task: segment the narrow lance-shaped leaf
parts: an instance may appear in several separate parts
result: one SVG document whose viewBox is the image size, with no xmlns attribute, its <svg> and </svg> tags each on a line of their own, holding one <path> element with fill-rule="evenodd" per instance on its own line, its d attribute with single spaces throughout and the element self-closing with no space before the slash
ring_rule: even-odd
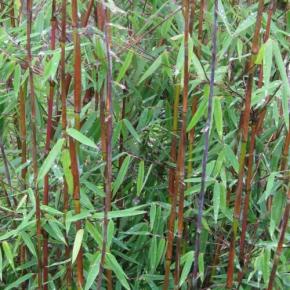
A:
<svg viewBox="0 0 290 290">
<path fill-rule="evenodd" d="M 113 185 L 113 194 L 115 194 L 117 192 L 121 185 L 125 177 L 128 170 L 129 164 L 130 166 L 131 157 L 129 156 L 127 156 L 123 162 L 119 172 L 115 181 Z"/>
<path fill-rule="evenodd" d="M 124 123 L 128 130 L 138 143 L 141 143 L 141 141 L 140 137 L 134 128 L 129 120 L 125 119 L 123 119 L 123 123 Z"/>
<path fill-rule="evenodd" d="M 98 148 L 94 142 L 79 131 L 73 128 L 69 128 L 68 130 L 67 128 L 67 134 L 76 140 L 83 144 L 93 148 L 96 149 Z"/>
<path fill-rule="evenodd" d="M 60 138 L 51 150 L 46 158 L 43 163 L 39 171 L 38 178 L 38 182 L 41 181 L 48 172 L 54 163 L 56 159 L 60 153 L 64 142 L 64 138 Z"/>
<path fill-rule="evenodd" d="M 73 246 L 72 255 L 72 264 L 74 263 L 78 255 L 79 251 L 80 250 L 83 238 L 84 231 L 83 229 L 79 229 L 76 234 L 76 235 Z"/>
<path fill-rule="evenodd" d="M 152 64 L 147 70 L 141 78 L 139 82 L 138 81 L 138 85 L 139 85 L 145 80 L 149 77 L 159 68 L 162 63 L 162 53 Z"/>
</svg>

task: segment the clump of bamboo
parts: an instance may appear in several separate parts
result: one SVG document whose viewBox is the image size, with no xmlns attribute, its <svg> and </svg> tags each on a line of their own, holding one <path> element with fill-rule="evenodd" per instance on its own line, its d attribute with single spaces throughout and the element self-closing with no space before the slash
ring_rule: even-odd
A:
<svg viewBox="0 0 290 290">
<path fill-rule="evenodd" d="M 215 72 L 216 61 L 217 47 L 217 33 L 218 25 L 217 21 L 218 9 L 218 1 L 216 0 L 214 2 L 214 18 L 213 22 L 212 45 L 211 73 L 210 78 L 210 88 L 208 104 L 208 113 L 207 120 L 205 126 L 205 139 L 204 152 L 202 162 L 201 190 L 200 190 L 198 206 L 198 212 L 196 230 L 195 250 L 194 257 L 194 264 L 192 276 L 193 281 L 192 282 L 193 286 L 197 284 L 198 272 L 198 260 L 200 252 L 200 238 L 202 227 L 201 229 L 202 224 L 201 224 L 203 213 L 204 200 L 206 187 L 206 167 L 208 158 L 209 142 L 209 137 L 211 125 L 212 115 L 212 107 L 214 90 Z"/>
<path fill-rule="evenodd" d="M 243 182 L 246 153 L 248 137 L 250 115 L 251 105 L 251 99 L 253 83 L 254 71 L 254 56 L 258 53 L 259 47 L 259 37 L 262 19 L 264 4 L 264 0 L 259 0 L 259 4 L 258 8 L 257 17 L 254 35 L 252 43 L 251 56 L 246 66 L 246 71 L 248 76 L 245 97 L 245 106 L 244 110 L 241 115 L 240 129 L 241 137 L 241 144 L 239 160 L 239 170 L 238 181 L 236 189 L 234 212 L 232 230 L 232 235 L 231 239 L 229 256 L 227 276 L 227 288 L 232 288 L 233 284 L 234 265 L 235 249 L 235 243 L 237 235 L 238 226 L 238 222 L 240 217 L 242 196 L 242 188 Z"/>
</svg>

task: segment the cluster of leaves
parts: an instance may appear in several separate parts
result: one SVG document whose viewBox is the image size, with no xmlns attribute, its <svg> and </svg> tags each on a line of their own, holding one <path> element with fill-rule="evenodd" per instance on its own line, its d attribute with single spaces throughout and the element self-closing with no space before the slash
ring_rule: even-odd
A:
<svg viewBox="0 0 290 290">
<path fill-rule="evenodd" d="M 112 208 L 109 215 L 105 268 L 112 271 L 113 289 L 162 289 L 171 200 L 168 192 L 169 168 L 176 168 L 170 157 L 171 140 L 180 135 L 172 129 L 175 85 L 183 86 L 184 46 L 184 20 L 181 1 L 117 1 L 107 0 L 105 5 L 110 15 L 110 32 L 113 84 L 113 134 L 112 138 L 113 158 Z M 41 229 L 49 236 L 48 289 L 66 289 L 67 264 L 72 265 L 74 278 L 75 262 L 81 246 L 83 253 L 84 289 L 95 288 L 100 266 L 103 237 L 105 164 L 102 152 L 102 123 L 97 96 L 102 93 L 108 70 L 103 32 L 97 28 L 93 9 L 87 26 L 78 28 L 81 40 L 82 90 L 81 131 L 74 129 L 74 88 L 72 83 L 68 88 L 67 105 L 68 127 L 65 134 L 78 142 L 78 153 L 81 213 L 75 214 L 72 201 L 73 175 L 69 151 L 65 146 L 59 115 L 61 111 L 60 44 L 61 1 L 56 1 L 57 38 L 55 51 L 50 49 L 51 15 L 52 1 L 35 0 L 33 5 L 32 46 L 32 68 L 35 86 L 38 162 L 38 183 L 41 201 L 45 174 L 49 174 L 49 205 L 41 205 Z M 0 212 L 0 289 L 37 289 L 37 257 L 43 253 L 38 253 L 35 218 L 36 210 L 35 185 L 33 181 L 32 154 L 31 108 L 26 43 L 26 1 L 11 1 L 12 6 L 0 1 Z M 234 194 L 239 172 L 239 143 L 240 117 L 244 104 L 247 74 L 245 70 L 255 26 L 257 3 L 250 4 L 243 1 L 238 5 L 219 0 L 218 5 L 218 29 L 213 116 L 211 127 L 207 169 L 205 208 L 202 220 L 201 245 L 199 260 L 200 283 L 213 289 L 225 289 L 233 218 Z M 289 172 L 281 171 L 281 158 L 289 159 L 283 150 L 285 138 L 289 131 L 289 105 L 290 89 L 286 68 L 289 64 L 290 13 L 279 9 L 279 4 L 273 15 L 269 40 L 261 46 L 253 65 L 263 67 L 263 86 L 258 87 L 258 70 L 254 77 L 251 107 L 251 123 L 256 118 L 255 114 L 265 106 L 267 110 L 262 130 L 256 138 L 246 241 L 247 259 L 239 289 L 264 289 L 268 285 L 271 267 L 280 232 L 280 225 L 287 199 L 285 193 L 289 188 Z M 181 259 L 182 270 L 179 281 L 180 289 L 190 289 L 188 278 L 193 264 L 197 212 L 202 170 L 201 166 L 208 101 L 211 54 L 211 35 L 213 23 L 213 1 L 206 1 L 200 58 L 195 52 L 199 42 L 197 38 L 199 1 L 195 1 L 196 5 L 193 21 L 193 32 L 189 39 L 189 107 L 187 117 L 187 131 L 196 130 L 192 155 L 186 154 L 185 163 L 192 163 L 193 173 L 185 178 L 184 226 Z M 275 282 L 277 289 L 288 289 L 290 282 L 289 250 L 286 245 L 281 255 Z M 53 109 L 54 133 L 49 154 L 45 154 L 48 97 L 51 80 L 55 85 L 55 97 Z M 74 76 L 73 49 L 73 34 L 71 22 L 71 1 L 67 2 L 66 72 Z M 67 183 L 71 203 L 68 211 L 63 211 L 63 193 L 64 179 Z M 266 28 L 268 1 L 265 1 L 260 41 Z M 79 17 L 85 15 L 89 1 L 78 1 Z M 20 107 L 20 94 L 24 94 L 26 113 L 23 119 Z M 198 110 L 191 116 L 191 102 L 198 96 Z M 23 142 L 27 143 L 27 160 L 23 162 L 21 151 Z M 21 140 L 20 127 L 24 119 L 27 133 L 25 139 Z M 236 274 L 242 268 L 237 257 L 235 261 Z M 72 225 L 78 221 L 82 222 L 82 229 L 77 230 Z M 290 243 L 290 235 L 286 231 L 284 244 Z M 70 250 L 70 259 L 65 258 L 66 245 Z M 85 94 L 93 90 L 93 96 L 88 100 Z M 20 174 L 24 169 L 28 170 L 25 178 Z M 269 103 L 264 101 L 270 95 Z M 175 267 L 173 258 L 171 270 Z M 174 279 L 170 277 L 171 286 Z"/>
</svg>

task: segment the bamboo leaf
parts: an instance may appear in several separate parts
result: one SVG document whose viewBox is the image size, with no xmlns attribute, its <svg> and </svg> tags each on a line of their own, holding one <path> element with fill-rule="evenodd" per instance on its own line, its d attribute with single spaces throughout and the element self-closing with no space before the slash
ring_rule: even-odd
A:
<svg viewBox="0 0 290 290">
<path fill-rule="evenodd" d="M 68 193 L 72 195 L 73 193 L 73 178 L 71 170 L 71 162 L 69 150 L 65 148 L 62 152 L 61 157 L 61 161 L 65 177 L 65 180 L 67 184 L 68 188 Z"/>
<path fill-rule="evenodd" d="M 287 75 L 281 52 L 279 46 L 277 42 L 273 42 L 273 50 L 277 66 L 278 66 L 278 70 L 279 70 L 283 85 L 282 103 L 284 120 L 288 131 L 289 129 L 289 106 L 288 101 L 290 97 L 290 86 Z"/>
<path fill-rule="evenodd" d="M 85 145 L 91 147 L 95 149 L 97 149 L 97 147 L 95 143 L 94 142 L 79 131 L 73 128 L 69 128 L 68 130 L 67 128 L 67 134 L 76 140 Z"/>
<path fill-rule="evenodd" d="M 93 260 L 93 261 L 90 266 L 87 277 L 85 286 L 85 290 L 87 290 L 91 289 L 91 287 L 96 279 L 98 275 L 99 271 L 101 258 L 101 254 L 98 252 Z"/>
<path fill-rule="evenodd" d="M 125 273 L 120 265 L 114 256 L 110 253 L 106 253 L 106 262 L 109 268 L 116 274 L 117 278 L 123 286 L 124 288 L 129 290 L 131 289 L 127 281 L 127 277 Z"/>
<path fill-rule="evenodd" d="M 272 67 L 273 51 L 273 42 L 270 38 L 265 44 L 265 50 L 263 62 L 263 78 L 265 89 L 265 96 L 269 95 L 268 90 L 270 82 L 271 72 Z"/>
<path fill-rule="evenodd" d="M 162 53 L 152 64 L 143 75 L 139 81 L 137 85 L 139 85 L 145 80 L 149 77 L 159 68 L 162 63 Z"/>
<path fill-rule="evenodd" d="M 179 286 L 181 287 L 184 283 L 186 279 L 187 278 L 191 268 L 193 261 L 194 258 L 193 251 L 191 251 L 184 255 L 185 257 L 186 255 L 185 263 L 183 267 L 179 282 Z"/>
<path fill-rule="evenodd" d="M 63 212 L 59 211 L 56 209 L 46 205 L 41 205 L 40 208 L 41 210 L 46 212 L 52 215 L 58 215 L 62 216 L 63 214 Z"/>
<path fill-rule="evenodd" d="M 207 100 L 205 97 L 198 107 L 198 109 L 194 115 L 193 116 L 190 122 L 187 127 L 186 131 L 188 132 L 189 131 L 193 128 L 194 128 L 198 121 L 201 119 L 205 112 L 207 108 Z"/>
<path fill-rule="evenodd" d="M 83 229 L 79 229 L 76 234 L 76 235 L 73 246 L 72 255 L 72 264 L 74 263 L 77 257 L 82 244 L 83 237 L 84 231 Z"/>
<path fill-rule="evenodd" d="M 123 182 L 124 179 L 128 170 L 130 164 L 131 158 L 130 156 L 126 156 L 125 160 L 123 162 L 119 172 L 115 181 L 113 185 L 113 194 L 117 194 L 116 193 L 120 187 Z"/>
<path fill-rule="evenodd" d="M 2 243 L 2 247 L 5 255 L 7 259 L 13 270 L 15 270 L 14 262 L 14 258 L 13 253 L 11 249 L 10 245 L 7 241 L 3 241 Z"/>
<path fill-rule="evenodd" d="M 221 194 L 220 189 L 220 185 L 217 181 L 214 186 L 213 197 L 214 216 L 214 220 L 216 224 L 217 222 L 218 216 L 220 205 L 220 196 Z"/>
<path fill-rule="evenodd" d="M 42 180 L 48 172 L 54 163 L 56 159 L 60 153 L 64 142 L 64 138 L 60 138 L 51 150 L 46 158 L 43 163 L 39 170 L 38 178 L 38 182 Z"/>
<path fill-rule="evenodd" d="M 47 81 L 50 77 L 50 79 L 54 79 L 58 66 L 60 59 L 61 56 L 60 51 L 55 51 L 53 54 L 52 58 L 49 60 L 47 64 L 45 64 L 44 71 L 44 77 L 43 82 Z"/>
<path fill-rule="evenodd" d="M 127 54 L 126 58 L 122 66 L 116 79 L 117 82 L 120 82 L 122 80 L 126 73 L 132 61 L 133 57 L 133 55 L 134 55 L 132 51 L 129 51 Z"/>
<path fill-rule="evenodd" d="M 128 130 L 138 143 L 141 143 L 141 140 L 138 134 L 134 128 L 129 120 L 125 119 L 123 119 L 123 123 L 124 123 Z"/>
<path fill-rule="evenodd" d="M 29 235 L 25 232 L 21 232 L 20 234 L 22 239 L 26 245 L 27 247 L 34 257 L 37 257 L 36 251 L 33 243 Z"/>
<path fill-rule="evenodd" d="M 220 139 L 222 140 L 223 136 L 223 118 L 221 102 L 220 98 L 215 98 L 214 101 L 214 118 L 217 131 L 218 134 Z"/>
<path fill-rule="evenodd" d="M 142 159 L 139 164 L 138 172 L 137 183 L 137 195 L 139 196 L 142 190 L 144 178 L 144 162 Z"/>
<path fill-rule="evenodd" d="M 4 290 L 17 289 L 21 288 L 19 287 L 22 283 L 31 278 L 34 274 L 35 273 L 29 273 L 27 274 L 26 274 L 22 276 L 18 279 L 12 283 L 7 286 Z"/>
</svg>

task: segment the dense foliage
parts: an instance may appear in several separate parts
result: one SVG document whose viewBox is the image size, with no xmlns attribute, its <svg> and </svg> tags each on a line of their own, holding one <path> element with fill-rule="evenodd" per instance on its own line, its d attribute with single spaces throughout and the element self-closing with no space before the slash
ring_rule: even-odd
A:
<svg viewBox="0 0 290 290">
<path fill-rule="evenodd" d="M 290 289 L 290 234 L 288 224 L 290 205 L 289 174 L 289 128 L 290 68 L 289 61 L 290 13 L 288 1 L 170 0 L 116 1 L 72 0 L 0 0 L 0 285 L 0 289 L 283 289 Z"/>
</svg>

